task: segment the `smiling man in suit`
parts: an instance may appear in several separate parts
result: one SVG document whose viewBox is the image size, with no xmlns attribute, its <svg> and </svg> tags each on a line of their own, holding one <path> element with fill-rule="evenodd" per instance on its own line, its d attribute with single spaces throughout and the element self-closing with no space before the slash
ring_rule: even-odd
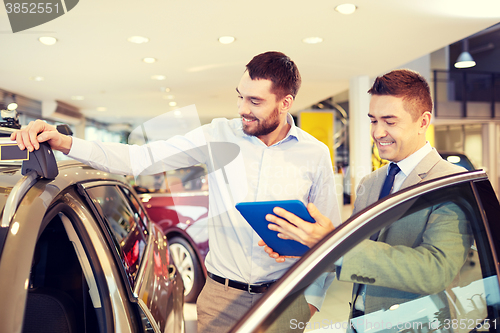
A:
<svg viewBox="0 0 500 333">
<path fill-rule="evenodd" d="M 360 243 L 336 262 L 339 280 L 354 282 L 351 306 L 351 318 L 359 316 L 427 295 L 441 292 L 450 285 L 459 272 L 466 258 L 471 241 L 467 218 L 457 205 L 448 202 L 443 204 L 438 204 L 400 219 L 387 228 Z M 371 121 L 371 135 L 378 148 L 381 157 L 392 162 L 362 179 L 358 187 L 353 214 L 358 212 L 387 195 L 415 184 L 466 170 L 442 159 L 426 140 L 425 135 L 431 120 L 432 101 L 428 84 L 420 74 L 410 70 L 403 69 L 392 71 L 376 79 L 368 93 L 372 95 L 368 115 Z M 311 224 L 280 208 L 275 208 L 274 212 L 280 217 L 268 214 L 269 228 L 279 232 L 279 238 L 294 239 L 310 247 L 314 245 L 335 228 L 331 223 L 313 204 L 308 204 L 308 210 L 317 223 Z M 286 260 L 266 246 L 266 251 L 279 262 Z"/>
</svg>

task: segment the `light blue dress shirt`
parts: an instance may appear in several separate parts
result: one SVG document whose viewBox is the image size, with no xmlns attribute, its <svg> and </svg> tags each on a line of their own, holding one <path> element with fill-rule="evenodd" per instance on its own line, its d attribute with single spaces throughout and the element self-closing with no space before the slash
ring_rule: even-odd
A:
<svg viewBox="0 0 500 333">
<path fill-rule="evenodd" d="M 266 253 L 257 243 L 260 238 L 235 208 L 235 203 L 244 202 L 297 199 L 306 204 L 311 202 L 337 226 L 341 223 L 340 211 L 337 203 L 333 171 L 328 147 L 294 125 L 293 119 L 289 113 L 286 121 L 292 126 L 285 138 L 276 144 L 268 146 L 256 137 L 243 133 L 241 119 L 214 119 L 210 124 L 202 126 L 182 136 L 176 136 L 167 140 L 153 142 L 142 146 L 111 143 L 90 142 L 75 138 L 68 156 L 101 170 L 122 174 L 152 174 L 199 163 L 211 164 L 209 154 L 197 153 L 195 148 L 205 146 L 209 142 L 230 142 L 239 146 L 241 152 L 230 163 L 217 170 L 209 170 L 209 216 L 208 221 L 209 251 L 205 263 L 207 270 L 212 273 L 229 279 L 254 284 L 278 280 L 297 259 L 287 259 L 285 263 L 278 263 Z M 332 276 L 324 274 L 306 290 L 306 300 L 319 309 L 327 289 L 332 280 Z M 189 155 L 187 159 L 171 158 L 183 152 Z"/>
</svg>

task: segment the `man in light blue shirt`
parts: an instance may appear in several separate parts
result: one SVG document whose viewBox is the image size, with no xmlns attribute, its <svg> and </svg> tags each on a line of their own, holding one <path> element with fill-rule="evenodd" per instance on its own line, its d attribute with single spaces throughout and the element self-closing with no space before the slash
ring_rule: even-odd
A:
<svg viewBox="0 0 500 333">
<path fill-rule="evenodd" d="M 209 251 L 205 263 L 209 276 L 197 302 L 199 332 L 226 332 L 256 302 L 275 280 L 279 279 L 295 261 L 291 260 L 284 264 L 277 263 L 258 246 L 259 237 L 234 207 L 237 202 L 299 199 L 305 204 L 313 203 L 336 225 L 340 224 L 340 214 L 336 198 L 332 164 L 328 148 L 310 135 L 296 127 L 289 113 L 301 83 L 300 75 L 296 66 L 286 55 L 278 52 L 266 52 L 255 57 L 247 64 L 246 69 L 237 87 L 238 108 L 241 119 L 217 119 L 182 136 L 177 136 L 165 141 L 158 141 L 142 146 L 90 142 L 58 134 L 53 127 L 41 121 L 34 122 L 12 136 L 21 148 L 36 149 L 39 142 L 47 141 L 55 149 L 61 150 L 69 156 L 99 169 L 117 173 L 128 174 L 153 173 L 199 163 L 206 163 L 209 169 Z M 308 289 L 304 298 L 297 300 L 297 307 L 291 318 L 298 316 L 307 320 L 320 307 L 332 277 L 324 275 Z M 226 165 L 215 167 L 217 151 L 200 149 L 219 142 L 232 143 L 240 149 L 237 157 Z"/>
</svg>

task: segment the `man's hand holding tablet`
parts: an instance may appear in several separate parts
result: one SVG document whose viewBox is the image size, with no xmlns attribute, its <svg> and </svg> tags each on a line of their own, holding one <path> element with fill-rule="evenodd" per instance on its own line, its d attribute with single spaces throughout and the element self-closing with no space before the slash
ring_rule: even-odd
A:
<svg viewBox="0 0 500 333">
<path fill-rule="evenodd" d="M 310 203 L 306 206 L 309 214 L 315 222 L 311 223 L 304 220 L 291 212 L 279 207 L 275 207 L 272 214 L 266 215 L 266 220 L 273 223 L 268 224 L 269 229 L 278 232 L 277 236 L 282 239 L 290 240 L 294 240 L 310 248 L 316 244 L 335 228 L 330 219 L 320 213 L 314 204 Z M 265 246 L 264 250 L 273 258 L 278 262 L 284 262 L 288 256 L 280 254 L 278 250 L 274 249 L 262 240 L 258 242 L 260 246 Z"/>
</svg>

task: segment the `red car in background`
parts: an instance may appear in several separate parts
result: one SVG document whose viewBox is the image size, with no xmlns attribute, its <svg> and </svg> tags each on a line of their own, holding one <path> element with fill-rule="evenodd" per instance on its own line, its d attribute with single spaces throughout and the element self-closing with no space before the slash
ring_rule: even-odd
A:
<svg viewBox="0 0 500 333">
<path fill-rule="evenodd" d="M 148 176 L 139 176 L 135 181 L 134 188 L 138 194 L 152 221 L 159 226 L 167 237 L 172 257 L 182 277 L 185 288 L 185 302 L 195 302 L 199 293 L 204 285 L 207 273 L 204 264 L 205 257 L 208 252 L 208 232 L 207 228 L 208 210 L 208 185 L 206 168 L 202 164 Z"/>
</svg>

